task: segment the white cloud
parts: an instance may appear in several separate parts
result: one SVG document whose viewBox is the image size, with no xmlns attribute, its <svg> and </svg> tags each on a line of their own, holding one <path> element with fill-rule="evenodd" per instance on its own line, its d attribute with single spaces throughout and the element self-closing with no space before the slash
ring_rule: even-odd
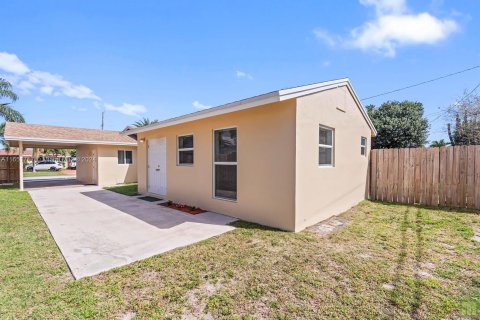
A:
<svg viewBox="0 0 480 320">
<path fill-rule="evenodd" d="M 101 100 L 98 96 L 94 94 L 93 90 L 83 85 L 75 85 L 70 82 L 66 80 L 60 75 L 42 71 L 33 71 L 27 75 L 27 77 L 29 82 L 39 87 L 41 93 L 49 95 L 59 96 L 63 95 L 68 97 L 80 99 L 84 99 Z"/>
<path fill-rule="evenodd" d="M 11 73 L 17 75 L 22 75 L 27 73 L 31 71 L 30 70 L 15 54 L 11 54 L 6 52 L 0 52 L 0 69 L 6 72 Z"/>
<path fill-rule="evenodd" d="M 236 77 L 240 79 L 241 78 L 245 78 L 251 80 L 253 80 L 253 76 L 243 71 L 236 71 Z"/>
<path fill-rule="evenodd" d="M 329 67 L 331 65 L 331 61 L 327 60 L 326 60 L 322 62 L 322 66 L 325 67 Z"/>
<path fill-rule="evenodd" d="M 360 3 L 365 6 L 374 6 L 376 11 L 376 14 L 379 15 L 391 13 L 402 13 L 406 11 L 407 9 L 406 0 L 360 0 Z"/>
<path fill-rule="evenodd" d="M 77 111 L 84 112 L 88 110 L 87 108 L 83 107 L 72 106 L 71 109 Z"/>
<path fill-rule="evenodd" d="M 93 92 L 93 90 L 84 85 L 77 85 L 67 80 L 61 75 L 39 70 L 32 70 L 14 54 L 4 52 L 0 52 L 0 71 L 7 73 L 3 76 L 24 94 L 34 93 L 39 94 L 34 98 L 38 103 L 44 100 L 43 96 L 50 96 L 55 97 L 62 96 L 79 99 L 87 99 L 93 101 L 93 106 L 98 109 L 114 111 L 127 115 L 136 116 L 147 112 L 147 108 L 144 105 L 124 103 L 118 106 L 106 103 L 102 105 L 100 102 L 102 99 Z M 87 111 L 87 108 L 74 106 L 70 108 L 77 111 Z"/>
<path fill-rule="evenodd" d="M 434 44 L 445 39 L 453 33 L 459 30 L 457 22 L 451 19 L 441 19 L 434 16 L 427 12 L 417 13 L 411 13 L 408 8 L 405 0 L 360 0 L 360 3 L 365 6 L 374 6 L 376 15 L 375 18 L 352 30 L 349 36 L 345 38 L 330 35 L 329 33 L 320 29 L 313 30 L 316 37 L 330 46 L 334 46 L 340 43 L 342 46 L 360 49 L 366 51 L 374 51 L 388 57 L 394 57 L 399 47 L 424 44 Z"/>
<path fill-rule="evenodd" d="M 136 104 L 123 103 L 122 105 L 116 106 L 112 104 L 104 104 L 105 109 L 107 110 L 116 111 L 126 115 L 135 116 L 139 116 L 142 114 L 146 113 L 147 111 L 146 107 L 142 105 Z"/>
<path fill-rule="evenodd" d="M 211 106 L 208 106 L 203 104 L 198 101 L 193 101 L 192 104 L 193 107 L 198 110 L 203 110 L 211 108 Z"/>
<path fill-rule="evenodd" d="M 6 73 L 7 79 L 11 81 L 15 86 L 19 88 L 22 93 L 27 94 L 37 90 L 40 94 L 55 96 L 65 96 L 73 98 L 82 99 L 101 100 L 91 89 L 83 85 L 76 85 L 65 79 L 60 75 L 51 73 L 44 71 L 32 70 L 14 54 L 4 52 L 0 52 L 0 70 Z"/>
<path fill-rule="evenodd" d="M 313 31 L 313 32 L 317 39 L 319 40 L 325 44 L 330 47 L 335 47 L 341 39 L 337 36 L 335 36 L 331 34 L 327 31 L 323 29 L 318 28 Z"/>
</svg>

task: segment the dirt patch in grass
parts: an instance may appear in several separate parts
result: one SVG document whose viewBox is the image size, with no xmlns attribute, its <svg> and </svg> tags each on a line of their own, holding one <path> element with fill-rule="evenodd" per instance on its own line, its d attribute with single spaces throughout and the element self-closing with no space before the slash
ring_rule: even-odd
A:
<svg viewBox="0 0 480 320">
<path fill-rule="evenodd" d="M 235 222 L 237 229 L 224 235 L 182 248 L 89 278 L 74 281 L 65 276 L 67 269 L 55 245 L 27 193 L 11 190 L 0 190 L 0 314 L 7 319 L 73 319 L 96 318 L 121 319 L 133 316 L 137 319 L 261 319 L 323 319 L 368 318 L 433 319 L 478 318 L 480 314 L 480 244 L 472 240 L 473 228 L 480 228 L 480 215 L 472 213 L 369 202 L 365 202 L 340 216 L 350 222 L 346 227 L 324 236 L 310 232 L 288 233 L 243 222 Z"/>
</svg>

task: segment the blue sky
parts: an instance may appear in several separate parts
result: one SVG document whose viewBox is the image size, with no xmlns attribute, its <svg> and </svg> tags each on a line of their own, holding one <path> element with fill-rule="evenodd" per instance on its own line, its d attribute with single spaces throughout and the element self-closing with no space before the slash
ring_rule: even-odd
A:
<svg viewBox="0 0 480 320">
<path fill-rule="evenodd" d="M 15 105 L 25 115 L 27 122 L 93 128 L 100 127 L 102 109 L 106 110 L 105 129 L 120 130 L 142 117 L 164 119 L 278 89 L 348 76 L 361 99 L 366 97 L 475 66 L 480 64 L 480 4 L 478 0 L 432 1 L 378 0 L 326 1 L 103 1 L 2 1 L 2 33 L 0 43 L 0 74 L 12 81 L 21 98 Z M 480 68 L 430 84 L 363 102 L 379 104 L 387 100 L 416 100 L 424 103 L 427 117 L 433 121 L 429 139 L 446 138 L 441 110 L 459 98 L 465 90 L 472 89 L 480 82 Z"/>
</svg>

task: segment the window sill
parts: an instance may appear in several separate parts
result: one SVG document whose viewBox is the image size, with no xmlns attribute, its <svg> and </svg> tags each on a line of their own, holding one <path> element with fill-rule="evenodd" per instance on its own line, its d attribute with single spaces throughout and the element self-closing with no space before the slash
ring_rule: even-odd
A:
<svg viewBox="0 0 480 320">
<path fill-rule="evenodd" d="M 231 199 L 219 197 L 213 197 L 214 200 L 218 200 L 230 202 L 237 203 L 238 201 L 238 199 Z"/>
<path fill-rule="evenodd" d="M 193 164 L 177 164 L 178 167 L 192 167 L 195 165 Z"/>
<path fill-rule="evenodd" d="M 332 165 L 318 165 L 319 168 L 333 168 L 336 166 Z"/>
</svg>

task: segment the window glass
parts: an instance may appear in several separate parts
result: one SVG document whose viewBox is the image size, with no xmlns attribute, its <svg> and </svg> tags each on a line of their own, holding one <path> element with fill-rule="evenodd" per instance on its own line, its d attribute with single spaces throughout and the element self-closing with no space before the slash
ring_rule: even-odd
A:
<svg viewBox="0 0 480 320">
<path fill-rule="evenodd" d="M 320 147 L 319 150 L 319 164 L 322 165 L 332 165 L 332 148 L 326 148 Z"/>
<path fill-rule="evenodd" d="M 334 156 L 334 130 L 329 128 L 323 127 L 319 127 L 319 166 L 333 166 Z"/>
<path fill-rule="evenodd" d="M 215 137 L 214 135 L 215 143 L 215 162 L 237 162 L 236 148 L 237 150 L 237 133 L 236 129 L 226 129 L 215 131 Z"/>
<path fill-rule="evenodd" d="M 214 131 L 214 150 L 215 154 L 214 159 L 214 181 L 215 185 L 214 192 L 214 196 L 221 198 L 235 200 L 237 199 L 237 131 L 234 127 L 233 129 L 225 129 Z"/>
<path fill-rule="evenodd" d="M 362 156 L 366 156 L 366 150 L 367 142 L 367 138 L 363 137 L 361 137 L 361 154 Z"/>
<path fill-rule="evenodd" d="M 132 164 L 133 162 L 133 152 L 131 151 L 125 151 L 125 163 L 128 164 Z"/>
<path fill-rule="evenodd" d="M 124 164 L 125 162 L 125 154 L 123 150 L 118 150 L 118 164 Z"/>
<path fill-rule="evenodd" d="M 188 135 L 190 136 L 182 136 L 178 137 L 178 148 L 180 149 L 189 148 L 193 148 L 193 135 Z"/>
<path fill-rule="evenodd" d="M 179 151 L 179 160 L 178 158 L 179 164 L 193 164 L 193 159 L 194 151 L 192 150 L 188 151 Z"/>
<path fill-rule="evenodd" d="M 236 200 L 237 196 L 237 165 L 215 165 L 215 197 L 217 197 Z"/>
<path fill-rule="evenodd" d="M 194 161 L 194 150 L 193 152 L 194 144 L 193 135 L 189 135 L 187 136 L 179 136 L 178 139 L 178 155 L 177 157 L 179 166 L 180 165 L 192 165 Z"/>
<path fill-rule="evenodd" d="M 319 138 L 320 144 L 327 145 L 332 145 L 332 140 L 333 142 L 332 135 L 332 130 L 324 128 L 320 128 L 320 140 Z"/>
</svg>

